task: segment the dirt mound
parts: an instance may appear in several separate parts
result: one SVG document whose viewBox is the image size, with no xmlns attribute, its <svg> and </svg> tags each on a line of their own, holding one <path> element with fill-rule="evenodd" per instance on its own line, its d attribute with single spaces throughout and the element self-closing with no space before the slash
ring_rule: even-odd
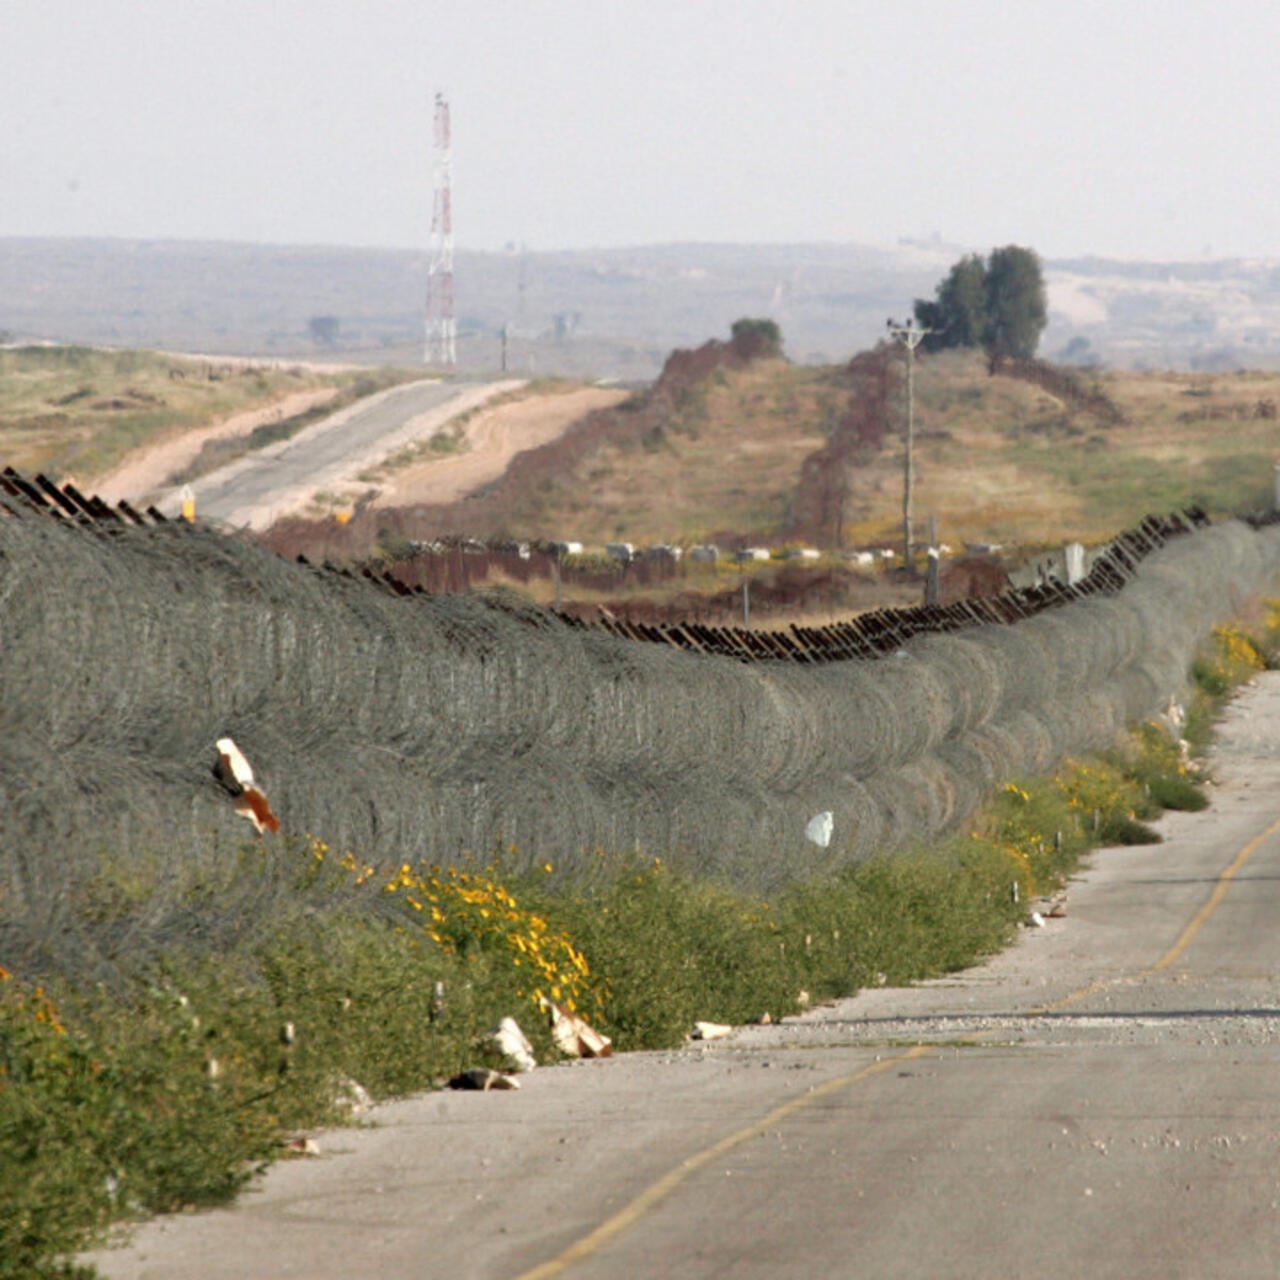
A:
<svg viewBox="0 0 1280 1280">
<path fill-rule="evenodd" d="M 826 445 L 806 459 L 793 505 L 794 521 L 790 536 L 815 544 L 842 546 L 844 524 L 852 517 L 853 470 L 859 461 L 879 452 L 894 420 L 892 407 L 898 392 L 900 361 L 893 346 L 882 342 L 875 349 L 857 354 L 847 365 L 846 376 L 851 390 L 848 411 L 837 424 Z"/>
<path fill-rule="evenodd" d="M 1090 414 L 1103 426 L 1117 426 L 1124 423 L 1125 418 L 1122 410 L 1101 388 L 1077 372 L 1039 359 L 1001 360 L 992 369 L 993 373 L 1023 380 L 1039 387 L 1060 400 L 1072 411 Z"/>
<path fill-rule="evenodd" d="M 509 514 L 520 499 L 577 472 L 604 445 L 640 447 L 660 441 L 666 426 L 693 390 L 719 370 L 740 368 L 758 358 L 759 339 L 752 333 L 744 333 L 729 341 L 711 340 L 696 349 L 672 351 L 657 382 L 615 408 L 592 411 L 555 440 L 515 455 L 501 478 L 458 501 L 364 510 L 339 532 L 327 521 L 282 520 L 266 537 L 267 544 L 281 552 L 314 556 L 322 546 L 322 555 L 349 557 L 369 554 L 379 539 L 413 541 L 449 534 L 477 537 L 524 535 L 529 531 L 508 528 Z"/>
</svg>

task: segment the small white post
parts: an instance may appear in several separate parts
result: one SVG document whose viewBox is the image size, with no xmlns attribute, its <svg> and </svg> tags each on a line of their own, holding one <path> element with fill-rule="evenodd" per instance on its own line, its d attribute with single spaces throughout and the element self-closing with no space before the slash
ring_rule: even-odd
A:
<svg viewBox="0 0 1280 1280">
<path fill-rule="evenodd" d="M 1064 548 L 1064 558 L 1067 586 L 1074 586 L 1085 578 L 1085 549 L 1082 543 L 1074 542 L 1067 544 Z"/>
</svg>

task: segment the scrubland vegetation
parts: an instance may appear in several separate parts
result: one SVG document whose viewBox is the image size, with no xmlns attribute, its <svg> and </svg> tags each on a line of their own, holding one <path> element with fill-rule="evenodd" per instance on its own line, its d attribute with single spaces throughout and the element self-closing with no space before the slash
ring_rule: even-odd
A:
<svg viewBox="0 0 1280 1280">
<path fill-rule="evenodd" d="M 0 348 L 0 437 L 4 443 L 3 464 L 30 473 L 45 471 L 55 479 L 72 478 L 86 487 L 137 449 L 166 437 L 207 426 L 246 410 L 268 406 L 296 392 L 331 388 L 353 399 L 408 375 L 375 370 L 337 369 L 185 357 L 145 351 L 51 346 Z M 252 448 L 282 437 L 306 422 L 290 420 L 272 424 Z"/>
</svg>

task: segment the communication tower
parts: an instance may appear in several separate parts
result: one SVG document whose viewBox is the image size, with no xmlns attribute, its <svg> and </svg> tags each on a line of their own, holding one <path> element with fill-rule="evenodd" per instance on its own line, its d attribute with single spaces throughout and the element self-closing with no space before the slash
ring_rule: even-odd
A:
<svg viewBox="0 0 1280 1280">
<path fill-rule="evenodd" d="M 426 335 L 424 357 L 426 364 L 456 366 L 456 329 L 454 309 L 451 174 L 452 165 L 450 117 L 448 104 L 442 93 L 436 93 L 434 112 L 434 194 L 426 306 Z"/>
</svg>

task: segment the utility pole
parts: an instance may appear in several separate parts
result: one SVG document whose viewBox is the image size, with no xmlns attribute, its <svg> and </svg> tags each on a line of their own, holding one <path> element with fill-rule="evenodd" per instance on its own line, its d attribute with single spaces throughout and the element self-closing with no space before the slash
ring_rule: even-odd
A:
<svg viewBox="0 0 1280 1280">
<path fill-rule="evenodd" d="M 911 318 L 902 326 L 889 318 L 887 325 L 890 335 L 905 348 L 907 379 L 907 411 L 904 467 L 903 538 L 903 563 L 905 568 L 910 569 L 913 563 L 913 488 L 914 404 L 913 381 L 914 351 L 924 337 L 935 331 L 929 327 L 915 327 Z"/>
</svg>

